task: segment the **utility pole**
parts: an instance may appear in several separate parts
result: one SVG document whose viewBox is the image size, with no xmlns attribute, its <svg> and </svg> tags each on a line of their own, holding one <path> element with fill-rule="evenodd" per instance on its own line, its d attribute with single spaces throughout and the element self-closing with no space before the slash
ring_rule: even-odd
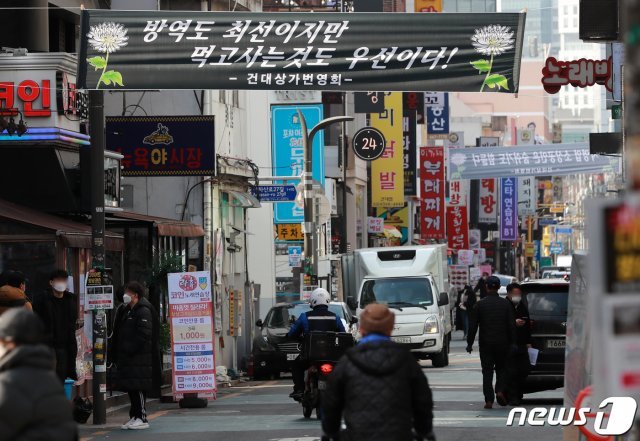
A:
<svg viewBox="0 0 640 441">
<path fill-rule="evenodd" d="M 317 227 L 315 215 L 315 207 L 314 200 L 315 196 L 313 188 L 313 141 L 316 134 L 320 131 L 333 124 L 351 121 L 355 118 L 348 116 L 338 116 L 325 119 L 321 121 L 309 131 L 307 127 L 307 123 L 302 111 L 298 110 L 302 133 L 304 156 L 304 172 L 303 185 L 304 207 L 304 266 L 303 264 L 305 278 L 309 278 L 310 285 L 317 285 L 318 268 L 317 247 L 318 242 L 315 238 Z"/>
<path fill-rule="evenodd" d="M 99 90 L 89 90 L 90 108 L 89 120 L 91 141 L 90 152 L 91 180 L 92 232 L 92 268 L 99 270 L 104 276 L 105 264 L 105 212 L 104 201 L 105 197 L 104 168 L 105 137 L 104 124 L 104 99 L 103 92 Z M 93 317 L 93 405 L 93 425 L 101 425 L 106 423 L 106 360 L 107 322 L 104 310 L 93 310 Z"/>
</svg>

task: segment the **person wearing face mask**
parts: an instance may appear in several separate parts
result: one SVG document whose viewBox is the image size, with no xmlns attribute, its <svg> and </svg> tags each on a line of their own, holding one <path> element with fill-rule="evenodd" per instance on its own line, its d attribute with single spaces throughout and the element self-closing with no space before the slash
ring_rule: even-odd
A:
<svg viewBox="0 0 640 441">
<path fill-rule="evenodd" d="M 528 348 L 532 348 L 532 340 L 530 326 L 529 312 L 527 306 L 522 300 L 522 293 L 521 286 L 517 283 L 513 283 L 507 286 L 507 298 L 510 302 L 513 308 L 516 328 L 516 338 L 517 350 L 511 353 L 507 363 L 508 382 L 507 393 L 510 405 L 515 406 L 519 406 L 523 396 L 523 387 L 530 370 L 530 366 L 528 352 Z"/>
<path fill-rule="evenodd" d="M 157 332 L 154 325 L 154 309 L 150 302 L 144 297 L 145 289 L 140 283 L 130 282 L 125 287 L 123 302 L 126 306 L 121 320 L 117 325 L 117 352 L 116 356 L 117 370 L 117 389 L 128 392 L 131 404 L 129 415 L 131 419 L 120 427 L 124 430 L 140 430 L 149 428 L 145 406 L 147 394 L 151 391 L 153 386 L 154 365 L 154 336 Z"/>
<path fill-rule="evenodd" d="M 53 370 L 53 355 L 51 349 L 43 344 L 43 324 L 35 314 L 23 308 L 11 308 L 0 317 L 0 440 L 44 440 L 71 441 L 77 439 L 77 428 L 72 416 L 72 407 L 70 401 L 65 397 L 64 390 Z"/>
<path fill-rule="evenodd" d="M 76 368 L 77 345 L 76 336 L 78 313 L 77 297 L 72 293 L 68 291 L 68 273 L 63 270 L 55 270 L 50 277 L 49 287 L 44 293 L 34 299 L 33 310 L 43 322 L 45 327 L 45 342 L 54 349 L 56 361 L 56 372 L 63 383 L 66 378 L 77 379 Z"/>
</svg>

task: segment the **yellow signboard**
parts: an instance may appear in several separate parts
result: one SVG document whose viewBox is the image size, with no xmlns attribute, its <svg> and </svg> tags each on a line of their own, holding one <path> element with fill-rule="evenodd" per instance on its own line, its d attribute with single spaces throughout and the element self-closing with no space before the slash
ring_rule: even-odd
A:
<svg viewBox="0 0 640 441">
<path fill-rule="evenodd" d="M 284 241 L 304 241 L 304 235 L 302 229 L 302 224 L 277 224 L 276 228 L 277 240 Z"/>
<path fill-rule="evenodd" d="M 443 0 L 415 0 L 415 12 L 442 12 L 443 8 Z"/>
<path fill-rule="evenodd" d="M 404 171 L 403 148 L 403 127 L 402 92 L 393 92 L 387 94 L 385 98 L 385 111 L 379 114 L 371 114 L 371 126 L 381 131 L 386 139 L 386 148 L 381 157 L 373 161 L 371 165 L 371 205 L 375 208 L 391 208 L 404 206 Z"/>
<path fill-rule="evenodd" d="M 543 246 L 549 247 L 551 244 L 551 238 L 550 234 L 545 233 L 543 236 L 543 242 L 542 240 Z"/>
<path fill-rule="evenodd" d="M 527 242 L 525 245 L 525 257 L 534 257 L 535 253 L 535 247 L 534 243 L 530 242 Z"/>
<path fill-rule="evenodd" d="M 560 205 L 552 205 L 554 206 L 550 207 L 550 213 L 556 214 L 560 214 L 564 213 L 564 206 Z"/>
</svg>

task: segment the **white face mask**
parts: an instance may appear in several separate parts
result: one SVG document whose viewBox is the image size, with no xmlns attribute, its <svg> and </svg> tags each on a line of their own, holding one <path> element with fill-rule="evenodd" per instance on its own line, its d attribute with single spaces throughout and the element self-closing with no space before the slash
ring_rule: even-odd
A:
<svg viewBox="0 0 640 441">
<path fill-rule="evenodd" d="M 0 342 L 0 359 L 1 359 L 9 352 L 7 348 L 2 344 Z"/>
<path fill-rule="evenodd" d="M 53 289 L 58 292 L 65 292 L 67 288 L 67 284 L 64 282 L 57 282 L 53 284 Z"/>
<path fill-rule="evenodd" d="M 511 297 L 511 301 L 515 304 L 517 304 L 521 301 L 521 297 Z"/>
<path fill-rule="evenodd" d="M 132 300 L 132 297 L 128 294 L 124 294 L 123 297 L 123 303 L 126 305 L 130 304 Z"/>
</svg>

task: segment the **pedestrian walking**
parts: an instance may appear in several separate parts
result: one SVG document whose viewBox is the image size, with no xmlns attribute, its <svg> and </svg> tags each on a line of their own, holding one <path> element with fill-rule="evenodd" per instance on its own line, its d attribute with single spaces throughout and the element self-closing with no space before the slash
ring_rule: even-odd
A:
<svg viewBox="0 0 640 441">
<path fill-rule="evenodd" d="M 77 379 L 76 368 L 77 346 L 76 334 L 78 314 L 77 296 L 68 291 L 68 273 L 64 270 L 57 270 L 50 275 L 50 285 L 45 292 L 34 298 L 33 310 L 40 318 L 44 324 L 45 342 L 54 349 L 56 367 L 56 371 L 60 380 L 64 383 L 65 379 Z"/>
<path fill-rule="evenodd" d="M 0 317 L 0 441 L 30 441 L 43 440 L 72 441 L 77 439 L 77 428 L 72 416 L 72 404 L 65 396 L 63 387 L 60 383 L 53 368 L 54 364 L 53 354 L 50 348 L 43 344 L 43 323 L 34 313 L 23 308 L 11 308 Z"/>
<path fill-rule="evenodd" d="M 532 340 L 528 307 L 522 300 L 522 291 L 519 283 L 512 283 L 507 286 L 507 298 L 511 303 L 513 309 L 516 329 L 516 340 L 517 350 L 510 355 L 507 366 L 508 382 L 507 394 L 510 405 L 519 406 L 523 397 L 524 384 L 531 368 L 528 353 L 528 349 L 532 347 Z"/>
<path fill-rule="evenodd" d="M 351 349 L 342 357 L 330 377 L 327 392 L 322 396 L 323 414 L 322 430 L 333 439 L 346 439 L 350 441 L 394 441 L 435 440 L 433 433 L 433 406 L 432 395 L 427 380 L 418 363 L 409 351 L 390 339 L 396 317 L 385 304 L 368 304 L 360 317 L 360 331 L 363 337 L 357 346 Z M 346 423 L 346 433 L 340 434 L 342 417 Z"/>
<path fill-rule="evenodd" d="M 23 273 L 16 271 L 5 271 L 0 277 L 0 316 L 9 309 L 16 307 L 24 308 L 31 311 L 32 307 L 31 303 L 28 298 L 25 291 L 26 287 L 26 279 Z"/>
<path fill-rule="evenodd" d="M 124 430 L 137 430 L 149 428 L 146 410 L 146 398 L 153 385 L 153 347 L 152 343 L 154 331 L 153 305 L 145 298 L 145 288 L 137 282 L 131 282 L 126 285 L 123 300 L 126 307 L 121 320 L 118 324 L 117 335 L 117 351 L 115 359 L 117 366 L 117 389 L 128 393 L 131 404 L 129 414 L 130 420 L 120 427 Z"/>
<path fill-rule="evenodd" d="M 478 281 L 475 288 L 474 289 L 474 293 L 480 292 L 480 299 L 482 299 L 486 296 L 488 292 L 487 287 L 487 282 L 489 277 L 489 273 L 488 272 L 484 272 L 481 277 Z"/>
<path fill-rule="evenodd" d="M 469 324 L 470 316 L 473 312 L 473 309 L 477 301 L 476 295 L 473 289 L 470 285 L 466 285 L 460 297 L 460 302 L 458 308 L 460 311 L 460 315 L 462 322 L 462 327 L 464 334 L 463 340 L 466 340 L 468 334 L 469 328 Z"/>
<path fill-rule="evenodd" d="M 506 372 L 507 358 L 512 351 L 516 341 L 515 324 L 513 309 L 508 300 L 502 298 L 497 294 L 500 287 L 500 280 L 493 275 L 487 278 L 487 296 L 476 303 L 473 313 L 470 318 L 470 327 L 467 339 L 467 352 L 471 353 L 474 341 L 479 327 L 479 348 L 483 379 L 483 390 L 485 401 L 485 409 L 491 409 L 495 399 L 502 406 L 507 405 L 506 388 L 507 377 Z M 494 395 L 493 376 L 495 371 L 496 378 Z"/>
</svg>

